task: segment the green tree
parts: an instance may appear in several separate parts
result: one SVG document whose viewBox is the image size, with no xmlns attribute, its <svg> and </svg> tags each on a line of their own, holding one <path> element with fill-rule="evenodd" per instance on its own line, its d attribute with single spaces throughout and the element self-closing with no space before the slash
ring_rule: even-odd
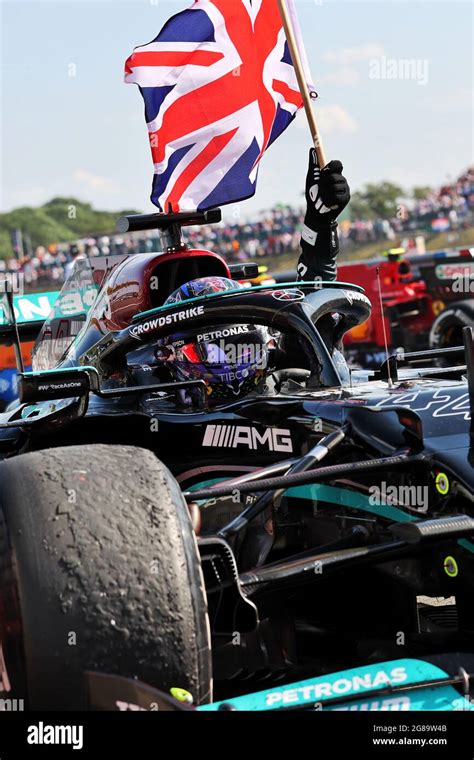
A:
<svg viewBox="0 0 474 760">
<path fill-rule="evenodd" d="M 413 188 L 411 195 L 412 198 L 416 200 L 423 200 L 431 193 L 433 189 L 428 186 L 419 186 Z"/>
<path fill-rule="evenodd" d="M 363 192 L 356 191 L 352 194 L 349 206 L 349 214 L 351 220 L 367 220 L 373 218 L 374 214 L 368 205 L 366 198 L 364 196 Z"/>
<path fill-rule="evenodd" d="M 133 210 L 129 210 L 113 212 L 96 210 L 89 204 L 73 198 L 63 198 L 57 197 L 42 206 L 37 208 L 25 207 L 15 209 L 7 213 L 0 214 L 0 258 L 7 258 L 13 255 L 11 236 L 12 231 L 18 229 L 30 236 L 33 248 L 42 245 L 47 246 L 53 243 L 67 242 L 86 237 L 101 235 L 109 235 L 114 233 L 117 218 L 125 214 L 138 213 Z"/>
<path fill-rule="evenodd" d="M 363 194 L 368 206 L 374 213 L 376 217 L 387 219 L 395 217 L 400 200 L 404 197 L 404 190 L 399 186 L 390 182 L 383 182 L 381 183 L 370 183 L 366 185 Z"/>
<path fill-rule="evenodd" d="M 353 194 L 350 206 L 351 219 L 371 219 L 378 218 L 389 219 L 396 216 L 398 207 L 401 199 L 405 197 L 405 193 L 401 187 L 390 182 L 383 182 L 379 183 L 368 183 L 361 191 L 357 191 Z"/>
</svg>

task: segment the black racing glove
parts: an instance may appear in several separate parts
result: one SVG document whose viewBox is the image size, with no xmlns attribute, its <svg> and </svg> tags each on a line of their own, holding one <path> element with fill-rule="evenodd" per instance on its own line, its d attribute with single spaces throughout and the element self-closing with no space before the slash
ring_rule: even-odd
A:
<svg viewBox="0 0 474 760">
<path fill-rule="evenodd" d="M 341 162 L 336 160 L 330 162 L 321 170 L 318 165 L 315 150 L 311 148 L 310 152 L 305 194 L 307 206 L 301 241 L 302 252 L 297 266 L 298 278 L 304 280 L 336 280 L 336 259 L 339 249 L 336 218 L 350 201 L 350 189 L 346 179 L 342 174 L 343 167 Z"/>
</svg>

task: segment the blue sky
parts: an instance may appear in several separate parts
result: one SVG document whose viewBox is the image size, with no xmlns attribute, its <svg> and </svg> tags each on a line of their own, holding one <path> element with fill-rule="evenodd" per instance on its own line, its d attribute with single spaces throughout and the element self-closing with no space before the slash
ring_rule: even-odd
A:
<svg viewBox="0 0 474 760">
<path fill-rule="evenodd" d="M 123 84 L 123 63 L 134 47 L 155 37 L 167 17 L 191 4 L 185 0 L 0 0 L 2 113 L 0 207 L 3 211 L 19 205 L 36 205 L 58 195 L 75 196 L 104 209 L 136 208 L 145 211 L 153 208 L 149 200 L 152 171 L 141 97 L 136 86 Z M 439 184 L 461 172 L 473 159 L 474 112 L 472 70 L 473 6 L 469 1 L 433 0 L 427 2 L 335 0 L 296 0 L 313 79 L 321 96 L 315 105 L 328 157 L 342 159 L 351 186 L 356 190 L 366 182 L 387 179 L 408 187 L 418 184 Z M 300 203 L 310 138 L 304 118 L 300 117 L 263 157 L 256 197 L 240 205 L 244 216 L 278 202 Z M 419 70 L 415 78 L 404 79 L 398 67 L 399 79 L 373 78 L 373 72 L 383 74 L 389 61 L 414 61 Z"/>
</svg>

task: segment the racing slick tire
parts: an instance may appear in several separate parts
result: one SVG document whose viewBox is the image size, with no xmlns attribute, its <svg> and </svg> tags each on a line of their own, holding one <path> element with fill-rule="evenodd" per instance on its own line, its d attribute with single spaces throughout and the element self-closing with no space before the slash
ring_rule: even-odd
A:
<svg viewBox="0 0 474 760">
<path fill-rule="evenodd" d="M 429 349 L 435 349 L 462 346 L 463 340 L 462 329 L 466 326 L 474 326 L 474 300 L 468 298 L 467 300 L 458 302 L 451 304 L 440 313 L 435 320 L 432 325 L 429 336 Z M 443 365 L 453 365 L 457 362 L 451 358 L 442 360 Z"/>
<path fill-rule="evenodd" d="M 207 604 L 200 559 L 188 509 L 178 485 L 169 470 L 148 450 L 127 446 L 95 444 L 51 449 L 23 454 L 0 463 L 0 697 L 23 699 L 27 709 L 71 710 L 88 708 L 84 671 L 92 671 L 138 679 L 164 691 L 177 687 L 190 691 L 196 704 L 211 700 L 211 651 Z"/>
</svg>

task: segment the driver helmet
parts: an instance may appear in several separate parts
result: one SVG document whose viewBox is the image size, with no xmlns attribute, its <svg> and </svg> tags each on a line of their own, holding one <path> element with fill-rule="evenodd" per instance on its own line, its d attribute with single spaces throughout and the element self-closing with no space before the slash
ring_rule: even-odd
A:
<svg viewBox="0 0 474 760">
<path fill-rule="evenodd" d="M 242 323 L 215 326 L 174 334 L 157 342 L 155 349 L 156 362 L 165 364 L 175 381 L 205 380 L 209 404 L 226 403 L 238 399 L 260 388 L 266 375 L 274 342 L 265 327 Z M 164 305 L 175 304 L 192 298 L 244 288 L 240 283 L 225 277 L 212 276 L 199 278 L 183 284 L 166 299 Z M 185 404 L 192 404 L 195 396 L 192 388 L 180 392 L 180 401 Z"/>
</svg>

